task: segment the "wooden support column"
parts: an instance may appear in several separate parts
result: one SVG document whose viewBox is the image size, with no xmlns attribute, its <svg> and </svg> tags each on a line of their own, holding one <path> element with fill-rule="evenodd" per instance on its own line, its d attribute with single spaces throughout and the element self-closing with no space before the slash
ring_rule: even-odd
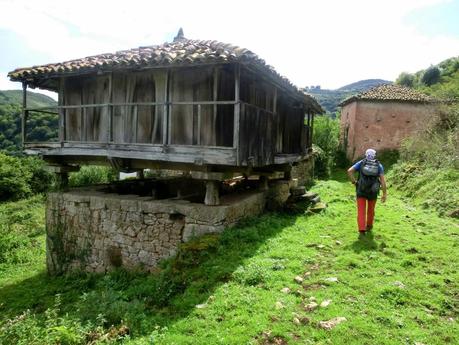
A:
<svg viewBox="0 0 459 345">
<path fill-rule="evenodd" d="M 211 139 L 212 145 L 216 146 L 217 144 L 216 131 L 217 133 L 217 121 L 218 105 L 214 103 L 213 108 L 213 120 L 212 122 L 213 126 L 211 130 L 212 130 L 212 137 Z M 213 101 L 216 102 L 218 101 L 218 76 L 219 70 L 218 66 L 215 66 L 213 70 Z M 200 127 L 199 130 L 200 132 Z"/>
<path fill-rule="evenodd" d="M 171 98 L 170 91 L 170 77 L 171 71 L 169 68 L 166 73 L 165 90 L 165 103 L 164 108 L 163 131 L 163 145 L 165 145 L 170 144 L 171 140 L 171 109 L 170 102 Z"/>
<path fill-rule="evenodd" d="M 205 199 L 204 201 L 205 205 L 215 206 L 220 204 L 219 193 L 220 182 L 215 180 L 208 180 L 210 181 L 206 181 L 206 190 Z"/>
<path fill-rule="evenodd" d="M 60 145 L 63 146 L 63 143 L 66 139 L 65 127 L 65 123 L 66 119 L 65 118 L 66 110 L 62 108 L 58 108 L 59 117 L 58 121 L 59 125 L 58 133 Z M 58 106 L 63 106 L 64 104 L 64 79 L 61 77 L 59 80 L 58 101 Z"/>
<path fill-rule="evenodd" d="M 69 180 L 69 174 L 70 173 L 66 172 L 55 173 L 56 179 L 56 186 L 59 191 L 63 191 L 68 190 Z"/>
<path fill-rule="evenodd" d="M 68 188 L 69 176 L 69 172 L 72 172 L 79 171 L 80 167 L 79 166 L 59 165 L 49 165 L 51 166 L 46 166 L 46 170 L 50 172 L 55 173 L 56 179 L 57 189 L 62 191 L 63 190 L 67 190 Z"/>
<path fill-rule="evenodd" d="M 27 84 L 28 83 L 24 82 L 22 83 L 23 91 L 22 111 L 21 131 L 22 147 L 24 150 L 24 145 L 26 141 L 26 124 L 28 115 L 27 106 Z"/>
<path fill-rule="evenodd" d="M 109 97 L 108 116 L 107 137 L 107 142 L 110 143 L 113 141 L 113 72 L 110 72 L 109 77 L 109 82 L 108 89 Z"/>
<path fill-rule="evenodd" d="M 235 91 L 234 89 L 235 94 L 234 117 L 234 124 L 233 129 L 234 127 L 233 140 L 233 146 L 236 150 L 236 160 L 238 167 L 241 163 L 239 148 L 239 137 L 240 115 L 241 108 L 240 95 L 240 64 L 236 64 L 235 67 Z"/>
</svg>

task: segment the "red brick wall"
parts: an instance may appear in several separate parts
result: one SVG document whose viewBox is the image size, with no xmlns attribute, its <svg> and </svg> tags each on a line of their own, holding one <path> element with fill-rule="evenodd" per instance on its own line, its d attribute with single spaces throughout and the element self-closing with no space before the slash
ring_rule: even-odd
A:
<svg viewBox="0 0 459 345">
<path fill-rule="evenodd" d="M 348 141 L 346 150 L 348 158 L 352 160 L 362 156 L 367 148 L 373 148 L 377 150 L 392 149 L 398 149 L 403 139 L 407 138 L 414 133 L 423 129 L 433 116 L 436 110 L 435 106 L 431 105 L 396 102 L 383 102 L 357 101 L 346 105 L 342 108 L 341 123 L 342 142 L 344 142 L 346 129 L 347 128 Z"/>
</svg>

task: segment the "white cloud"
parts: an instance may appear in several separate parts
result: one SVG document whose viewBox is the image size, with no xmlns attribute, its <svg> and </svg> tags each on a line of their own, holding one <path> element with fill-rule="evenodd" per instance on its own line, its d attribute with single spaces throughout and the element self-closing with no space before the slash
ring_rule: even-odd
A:
<svg viewBox="0 0 459 345">
<path fill-rule="evenodd" d="M 0 27 L 15 32 L 23 38 L 31 53 L 31 64 L 45 63 L 145 45 L 162 43 L 176 32 L 179 27 L 183 27 L 187 38 L 214 39 L 246 47 L 254 51 L 299 86 L 319 84 L 323 87 L 334 88 L 365 78 L 395 79 L 401 71 L 415 71 L 454 55 L 459 51 L 459 38 L 437 37 L 426 37 L 404 23 L 403 18 L 415 9 L 437 5 L 445 0 L 404 0 L 369 1 L 359 0 L 337 1 L 299 1 L 287 0 L 275 2 L 238 0 L 229 2 L 207 1 L 172 1 L 168 3 L 152 1 L 84 1 L 75 2 L 43 0 L 37 2 L 0 0 Z M 53 61 L 33 61 L 33 52 L 46 52 Z"/>
</svg>

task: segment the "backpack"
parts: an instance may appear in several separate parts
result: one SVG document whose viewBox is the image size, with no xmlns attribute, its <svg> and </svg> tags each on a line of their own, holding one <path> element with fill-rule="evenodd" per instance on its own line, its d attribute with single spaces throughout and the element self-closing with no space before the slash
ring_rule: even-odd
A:
<svg viewBox="0 0 459 345">
<path fill-rule="evenodd" d="M 379 172 L 379 164 L 380 164 L 378 160 L 370 160 L 364 159 L 361 164 L 357 186 L 357 196 L 364 197 L 368 199 L 376 199 L 380 189 Z"/>
</svg>

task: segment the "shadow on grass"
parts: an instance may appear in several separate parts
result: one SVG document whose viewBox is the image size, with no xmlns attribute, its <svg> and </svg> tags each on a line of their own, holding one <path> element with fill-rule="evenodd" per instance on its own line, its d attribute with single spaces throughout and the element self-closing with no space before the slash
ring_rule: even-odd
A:
<svg viewBox="0 0 459 345">
<path fill-rule="evenodd" d="M 208 235 L 183 244 L 175 257 L 163 262 L 158 272 L 151 274 L 118 270 L 105 275 L 87 274 L 83 273 L 57 277 L 48 277 L 44 271 L 18 283 L 0 288 L 0 323 L 29 309 L 39 317 L 43 318 L 46 310 L 55 306 L 56 295 L 60 296 L 59 315 L 85 323 L 89 321 L 94 325 L 103 317 L 103 327 L 124 325 L 128 326 L 132 337 L 145 335 L 152 331 L 152 325 L 169 326 L 176 321 L 185 317 L 193 310 L 197 304 L 205 303 L 218 287 L 231 279 L 234 271 L 247 259 L 253 256 L 265 241 L 275 236 L 294 223 L 299 214 L 291 213 L 271 213 L 260 217 L 247 220 L 235 228 L 229 229 L 218 235 Z"/>
<path fill-rule="evenodd" d="M 356 240 L 356 241 L 346 247 L 346 249 L 352 249 L 354 252 L 359 253 L 363 251 L 374 251 L 378 250 L 378 245 L 376 241 L 374 239 L 374 235 L 372 231 L 369 231 L 371 232 L 367 232 L 364 236 L 360 235 Z"/>
</svg>

